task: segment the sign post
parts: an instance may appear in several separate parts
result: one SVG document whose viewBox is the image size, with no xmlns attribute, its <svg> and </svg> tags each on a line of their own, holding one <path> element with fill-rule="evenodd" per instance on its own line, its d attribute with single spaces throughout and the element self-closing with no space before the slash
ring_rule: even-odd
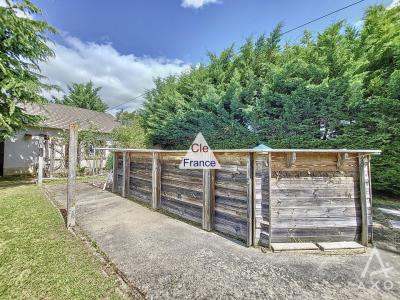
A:
<svg viewBox="0 0 400 300">
<path fill-rule="evenodd" d="M 76 206 L 76 172 L 77 158 L 78 136 L 78 124 L 70 124 L 69 135 L 69 151 L 68 172 L 68 176 L 67 199 L 67 228 L 74 227 L 76 224 L 75 214 Z"/>
<path fill-rule="evenodd" d="M 38 157 L 38 161 L 37 180 L 37 185 L 41 186 L 43 182 L 43 175 L 44 159 L 44 155 L 43 138 L 41 137 L 39 138 Z"/>
</svg>

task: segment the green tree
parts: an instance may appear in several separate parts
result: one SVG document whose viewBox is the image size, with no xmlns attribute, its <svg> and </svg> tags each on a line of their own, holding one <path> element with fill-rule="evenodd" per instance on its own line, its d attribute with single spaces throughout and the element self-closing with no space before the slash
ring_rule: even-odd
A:
<svg viewBox="0 0 400 300">
<path fill-rule="evenodd" d="M 373 184 L 374 190 L 400 194 L 399 142 L 400 138 L 400 60 L 400 6 L 389 10 L 382 6 L 372 6 L 366 11 L 362 28 L 357 30 L 343 21 L 333 24 L 315 37 L 306 31 L 300 42 L 295 44 L 284 44 L 281 40 L 282 25 L 278 25 L 268 37 L 262 36 L 256 40 L 248 39 L 237 51 L 231 46 L 219 54 L 209 54 L 209 63 L 193 69 L 181 75 L 156 80 L 154 89 L 147 93 L 141 119 L 150 142 L 165 148 L 185 149 L 200 130 L 212 148 L 249 148 L 263 142 L 275 148 L 316 148 L 383 149 L 383 154 L 372 159 Z"/>
<path fill-rule="evenodd" d="M 82 108 L 96 111 L 101 112 L 105 112 L 108 107 L 97 93 L 101 90 L 101 87 L 94 87 L 92 82 L 87 83 L 74 83 L 68 87 L 68 94 L 63 96 L 63 98 L 59 99 L 54 99 L 55 103 L 78 107 Z"/>
<path fill-rule="evenodd" d="M 45 61 L 54 54 L 48 44 L 49 40 L 48 33 L 54 33 L 57 31 L 45 22 L 27 17 L 20 17 L 19 14 L 24 14 L 27 16 L 35 14 L 40 14 L 41 10 L 27 0 L 17 2 L 6 0 L 5 6 L 0 6 L 0 129 L 0 140 L 12 135 L 18 130 L 35 123 L 40 119 L 25 114 L 20 104 L 39 103 L 43 103 L 44 99 L 41 95 L 42 89 L 49 89 L 54 87 L 43 83 L 43 76 L 40 75 L 39 63 Z"/>
<path fill-rule="evenodd" d="M 117 119 L 122 125 L 122 126 L 115 128 L 112 133 L 112 137 L 113 141 L 117 143 L 119 147 L 130 148 L 135 148 L 139 149 L 144 148 L 148 148 L 149 144 L 148 141 L 147 136 L 143 128 L 142 123 L 140 120 L 140 116 L 135 112 L 130 113 L 125 111 L 121 111 L 116 114 Z"/>
</svg>

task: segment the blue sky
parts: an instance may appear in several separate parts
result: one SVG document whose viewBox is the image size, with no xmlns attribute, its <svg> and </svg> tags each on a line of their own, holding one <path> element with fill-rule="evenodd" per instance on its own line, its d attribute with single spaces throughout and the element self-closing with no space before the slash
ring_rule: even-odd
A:
<svg viewBox="0 0 400 300">
<path fill-rule="evenodd" d="M 103 86 L 102 95 L 110 106 L 124 102 L 152 87 L 152 78 L 185 71 L 189 64 L 207 63 L 207 51 L 218 52 L 232 44 L 240 46 L 246 37 L 269 33 L 278 22 L 284 22 L 285 30 L 290 29 L 310 20 L 354 2 L 356 0 L 338 0 L 334 1 L 308 0 L 297 1 L 291 0 L 218 0 L 127 0 L 123 1 L 81 0 L 33 0 L 43 11 L 43 18 L 62 32 L 56 39 L 55 51 L 58 57 L 43 68 L 44 73 L 54 82 L 64 87 L 71 81 L 85 81 L 92 80 L 95 84 Z M 389 5 L 392 0 L 366 0 L 361 3 L 284 36 L 284 41 L 297 42 L 305 28 L 316 33 L 337 21 L 344 19 L 353 24 L 361 20 L 367 6 L 375 4 Z M 140 107 L 141 101 L 127 105 L 132 109 Z"/>
</svg>

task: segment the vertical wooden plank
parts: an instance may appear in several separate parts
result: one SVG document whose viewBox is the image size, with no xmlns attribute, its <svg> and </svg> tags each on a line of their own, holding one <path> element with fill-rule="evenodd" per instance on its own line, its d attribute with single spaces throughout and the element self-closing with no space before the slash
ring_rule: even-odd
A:
<svg viewBox="0 0 400 300">
<path fill-rule="evenodd" d="M 38 185 L 42 185 L 43 179 L 44 158 L 44 146 L 43 139 L 41 136 L 39 140 L 38 153 L 38 162 L 37 179 L 37 183 Z"/>
<path fill-rule="evenodd" d="M 252 171 L 253 185 L 252 194 L 253 192 L 252 214 L 253 218 L 252 227 L 253 225 L 252 232 L 252 245 L 255 246 L 256 244 L 256 216 L 256 176 L 257 166 L 256 162 L 259 154 L 255 153 L 253 155 L 253 164 Z"/>
<path fill-rule="evenodd" d="M 55 161 L 55 147 L 54 142 L 51 138 L 50 143 L 50 168 L 49 172 L 50 174 L 50 178 L 54 177 Z"/>
<path fill-rule="evenodd" d="M 95 146 L 93 150 L 92 163 L 92 184 L 94 187 L 95 183 L 96 167 L 96 150 Z"/>
<path fill-rule="evenodd" d="M 246 243 L 247 247 L 252 245 L 253 237 L 253 187 L 253 153 L 248 153 L 247 160 L 247 203 L 247 239 Z"/>
<path fill-rule="evenodd" d="M 77 161 L 78 139 L 78 124 L 70 124 L 69 143 L 69 148 L 68 171 L 68 175 L 67 198 L 67 227 L 72 227 L 76 225 L 75 213 L 76 199 L 76 171 Z"/>
<path fill-rule="evenodd" d="M 204 230 L 211 231 L 213 228 L 214 217 L 213 219 L 215 200 L 215 169 L 203 169 L 203 198 L 202 221 L 202 227 Z"/>
<path fill-rule="evenodd" d="M 272 164 L 272 160 L 271 153 L 268 153 L 268 194 L 269 216 L 269 232 L 268 236 L 269 242 L 268 241 L 270 250 L 271 249 L 272 237 L 272 227 L 273 223 L 272 216 L 272 208 L 271 189 L 271 184 Z"/>
<path fill-rule="evenodd" d="M 161 181 L 161 171 L 160 154 L 157 152 L 153 152 L 152 159 L 152 208 L 154 209 L 158 209 L 160 205 L 160 201 Z"/>
<path fill-rule="evenodd" d="M 360 154 L 359 159 L 359 170 L 360 190 L 361 212 L 361 244 L 365 246 L 369 245 L 368 244 L 368 222 L 367 205 L 366 174 L 367 176 L 366 167 L 365 156 Z"/>
<path fill-rule="evenodd" d="M 114 194 L 117 190 L 117 186 L 118 172 L 118 161 L 117 157 L 118 153 L 117 152 L 113 152 L 113 178 L 112 187 L 112 191 Z"/>
<path fill-rule="evenodd" d="M 128 195 L 129 187 L 130 169 L 130 153 L 125 151 L 124 153 L 123 151 L 123 170 L 122 189 L 122 197 L 127 197 Z"/>
<path fill-rule="evenodd" d="M 371 169 L 371 165 L 370 160 L 371 162 L 371 157 L 372 156 L 368 155 L 368 177 L 369 189 L 369 193 L 370 209 L 372 215 L 372 213 L 372 182 Z M 372 229 L 370 234 L 371 238 L 370 242 L 372 243 L 373 241 L 373 231 Z M 373 215 L 369 216 L 368 215 L 369 219 L 372 219 L 372 216 Z"/>
</svg>

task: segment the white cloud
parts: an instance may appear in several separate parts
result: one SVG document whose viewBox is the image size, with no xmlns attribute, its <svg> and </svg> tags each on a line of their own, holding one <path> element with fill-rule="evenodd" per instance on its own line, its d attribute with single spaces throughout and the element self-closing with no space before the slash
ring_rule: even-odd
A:
<svg viewBox="0 0 400 300">
<path fill-rule="evenodd" d="M 51 47 L 55 50 L 56 57 L 51 59 L 46 63 L 40 65 L 43 75 L 49 79 L 50 83 L 58 85 L 65 91 L 67 90 L 67 85 L 76 82 L 80 83 L 87 82 L 91 80 L 95 86 L 101 86 L 102 88 L 99 93 L 106 103 L 110 107 L 126 102 L 154 86 L 153 79 L 157 77 L 165 77 L 172 74 L 179 74 L 190 67 L 179 60 L 170 60 L 163 58 L 139 57 L 132 54 L 126 55 L 121 54 L 110 44 L 86 43 L 76 38 L 66 35 L 63 40 L 63 44 L 57 43 Z M 138 108 L 143 104 L 143 98 L 137 100 L 121 107 L 132 110 Z M 63 95 L 54 91 L 50 93 L 45 93 L 46 97 Z"/>
<path fill-rule="evenodd" d="M 28 13 L 25 12 L 18 9 L 14 9 L 16 13 L 17 16 L 23 18 L 33 19 L 33 16 Z M 0 0 L 0 6 L 4 7 L 8 7 L 8 6 L 5 0 Z M 11 0 L 9 0 L 10 4 L 13 4 L 13 1 Z"/>
<path fill-rule="evenodd" d="M 221 1 L 217 0 L 183 0 L 181 6 L 187 8 L 200 8 L 204 6 L 205 5 L 214 3 L 218 3 Z"/>
<path fill-rule="evenodd" d="M 393 0 L 387 7 L 387 9 L 389 9 L 393 8 L 397 6 L 400 6 L 400 0 Z"/>
</svg>

